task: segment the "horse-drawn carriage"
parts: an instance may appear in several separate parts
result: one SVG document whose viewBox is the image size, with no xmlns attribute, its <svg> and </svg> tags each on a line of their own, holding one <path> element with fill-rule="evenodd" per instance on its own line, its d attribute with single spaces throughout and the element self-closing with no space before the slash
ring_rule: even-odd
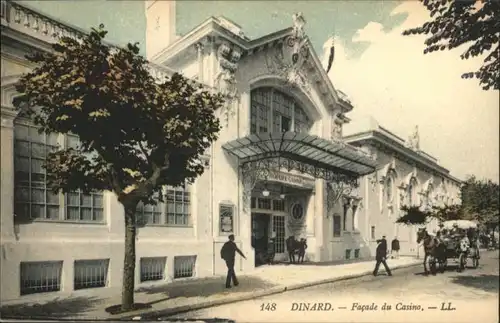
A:
<svg viewBox="0 0 500 323">
<path fill-rule="evenodd" d="M 467 264 L 467 259 L 472 259 L 472 264 L 473 268 L 477 268 L 479 264 L 479 256 L 478 235 L 477 224 L 474 222 L 466 220 L 454 220 L 452 221 L 447 221 L 443 222 L 440 231 L 439 238 L 445 246 L 445 254 L 443 257 L 444 263 L 443 265 L 445 269 L 449 259 L 453 259 L 458 265 L 457 269 L 459 272 L 464 270 Z"/>
</svg>

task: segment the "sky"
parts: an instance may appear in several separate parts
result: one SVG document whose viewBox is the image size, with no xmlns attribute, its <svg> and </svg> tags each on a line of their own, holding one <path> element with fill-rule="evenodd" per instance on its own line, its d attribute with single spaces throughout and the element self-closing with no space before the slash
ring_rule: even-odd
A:
<svg viewBox="0 0 500 323">
<path fill-rule="evenodd" d="M 432 155 L 456 177 L 463 179 L 470 174 L 499 182 L 499 91 L 482 91 L 475 80 L 463 80 L 460 76 L 463 72 L 475 71 L 481 64 L 481 59 L 462 61 L 459 56 L 463 49 L 423 55 L 423 36 L 401 36 L 402 30 L 422 24 L 429 18 L 426 9 L 417 1 L 178 1 L 176 5 L 177 34 L 182 35 L 194 28 L 209 16 L 225 16 L 242 26 L 247 36 L 254 38 L 291 26 L 293 13 L 301 11 L 307 21 L 305 29 L 318 54 L 326 64 L 327 50 L 324 46 L 334 34 L 336 41 L 336 58 L 329 75 L 335 87 L 348 94 L 355 106 L 349 117 L 354 121 L 371 115 L 384 127 L 406 139 L 417 124 L 419 128 L 421 149 Z M 84 29 L 104 23 L 109 31 L 108 38 L 114 43 L 140 42 L 143 50 L 145 37 L 145 18 L 143 1 L 98 0 L 30 1 L 23 2 L 34 9 Z"/>
</svg>

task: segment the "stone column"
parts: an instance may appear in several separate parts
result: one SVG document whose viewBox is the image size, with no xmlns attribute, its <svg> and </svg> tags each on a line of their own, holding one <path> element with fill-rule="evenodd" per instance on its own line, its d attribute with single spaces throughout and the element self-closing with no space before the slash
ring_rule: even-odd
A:
<svg viewBox="0 0 500 323">
<path fill-rule="evenodd" d="M 314 237 L 315 235 L 315 222 L 316 222 L 315 218 L 319 216 L 321 216 L 322 211 L 317 209 L 316 196 L 314 190 L 309 196 L 306 201 L 307 208 L 306 227 L 306 236 L 309 237 Z"/>
<path fill-rule="evenodd" d="M 1 115 L 1 191 L 0 189 L 1 197 L 1 237 L 3 242 L 11 241 L 15 238 L 14 225 L 14 172 L 14 119 L 16 115 L 15 112 L 2 108 Z"/>
</svg>

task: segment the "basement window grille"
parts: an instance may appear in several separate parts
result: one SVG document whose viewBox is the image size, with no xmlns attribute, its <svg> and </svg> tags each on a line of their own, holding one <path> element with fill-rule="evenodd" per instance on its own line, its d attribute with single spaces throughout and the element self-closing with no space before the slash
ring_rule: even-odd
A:
<svg viewBox="0 0 500 323">
<path fill-rule="evenodd" d="M 76 260 L 74 263 L 74 290 L 105 287 L 107 286 L 107 282 L 109 266 L 109 259 L 93 259 L 91 260 Z"/>
<path fill-rule="evenodd" d="M 165 273 L 167 257 L 145 257 L 140 259 L 140 281 L 142 282 L 151 281 L 155 281 L 164 280 L 165 276 Z"/>
<path fill-rule="evenodd" d="M 197 256 L 175 256 L 174 259 L 174 279 L 183 278 L 194 277 L 195 275 L 195 270 L 196 260 Z"/>
<path fill-rule="evenodd" d="M 48 261 L 46 262 L 21 262 L 20 267 L 20 294 L 24 295 L 49 292 L 56 292 L 61 290 L 61 276 L 63 264 L 63 261 Z"/>
</svg>

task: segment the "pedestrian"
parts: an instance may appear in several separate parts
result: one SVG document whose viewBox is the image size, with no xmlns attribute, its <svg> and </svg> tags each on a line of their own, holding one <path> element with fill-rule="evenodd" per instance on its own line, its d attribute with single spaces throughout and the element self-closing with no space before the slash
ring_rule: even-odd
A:
<svg viewBox="0 0 500 323">
<path fill-rule="evenodd" d="M 296 243 L 295 237 L 292 235 L 288 237 L 286 241 L 286 245 L 290 263 L 295 263 L 295 259 Z"/>
<path fill-rule="evenodd" d="M 399 257 L 400 244 L 398 238 L 396 237 L 392 240 L 391 245 L 391 258 L 396 259 L 400 258 Z"/>
<path fill-rule="evenodd" d="M 297 262 L 299 263 L 303 263 L 304 261 L 306 250 L 308 246 L 307 245 L 307 241 L 305 238 L 301 238 L 299 243 L 298 246 L 298 257 Z"/>
<path fill-rule="evenodd" d="M 267 263 L 268 265 L 272 265 L 275 255 L 275 237 L 273 233 L 273 236 L 269 239 L 267 251 Z"/>
<path fill-rule="evenodd" d="M 236 276 L 234 267 L 235 265 L 235 253 L 238 252 L 245 260 L 246 258 L 242 252 L 237 246 L 235 242 L 234 243 L 235 238 L 233 234 L 229 235 L 229 240 L 225 243 L 221 249 L 221 257 L 226 263 L 228 271 L 227 272 L 226 284 L 226 288 L 231 288 L 231 280 L 235 286 L 239 286 L 239 283 Z"/>
<path fill-rule="evenodd" d="M 392 276 L 392 275 L 391 271 L 386 262 L 387 252 L 387 242 L 384 235 L 383 235 L 382 239 L 377 240 L 378 245 L 376 249 L 376 264 L 373 273 L 374 276 L 377 276 L 380 264 L 383 264 L 388 275 L 388 276 Z"/>
</svg>

